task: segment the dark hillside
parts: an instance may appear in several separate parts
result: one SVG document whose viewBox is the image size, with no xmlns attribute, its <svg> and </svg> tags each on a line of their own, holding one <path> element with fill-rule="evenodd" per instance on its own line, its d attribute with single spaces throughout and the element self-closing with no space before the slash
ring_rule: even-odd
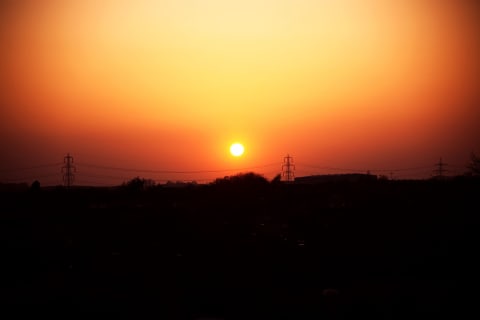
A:
<svg viewBox="0 0 480 320">
<path fill-rule="evenodd" d="M 147 312 L 170 319 L 218 318 L 223 319 L 312 319 L 356 319 L 364 316 L 371 319 L 401 319 L 423 316 L 433 317 L 447 315 L 456 318 L 471 311 L 475 297 L 469 290 L 476 273 L 475 262 L 478 258 L 478 213 L 480 209 L 480 184 L 478 180 L 462 178 L 445 181 L 391 181 L 329 182 L 314 184 L 294 184 L 268 183 L 252 176 L 243 180 L 219 181 L 213 184 L 171 188 L 159 186 L 143 190 L 123 188 L 56 188 L 36 190 L 2 190 L 1 195 L 0 229 L 2 248 L 2 273 L 0 297 L 5 310 L 32 307 L 48 311 L 69 310 L 73 312 Z"/>
</svg>

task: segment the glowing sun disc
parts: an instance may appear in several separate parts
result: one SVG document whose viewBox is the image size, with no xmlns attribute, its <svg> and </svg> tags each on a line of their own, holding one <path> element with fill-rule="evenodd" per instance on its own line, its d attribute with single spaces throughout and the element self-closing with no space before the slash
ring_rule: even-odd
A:
<svg viewBox="0 0 480 320">
<path fill-rule="evenodd" d="M 244 152 L 244 148 L 242 144 L 238 143 L 235 143 L 230 146 L 230 152 L 233 156 L 237 157 L 241 156 Z"/>
</svg>

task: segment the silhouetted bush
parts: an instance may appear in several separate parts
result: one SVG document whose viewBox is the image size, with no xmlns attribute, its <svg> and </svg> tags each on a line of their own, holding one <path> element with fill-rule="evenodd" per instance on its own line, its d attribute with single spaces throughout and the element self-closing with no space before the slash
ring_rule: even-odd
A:
<svg viewBox="0 0 480 320">
<path fill-rule="evenodd" d="M 468 166 L 468 168 L 471 174 L 476 176 L 480 175 L 480 157 L 479 157 L 474 153 L 472 151 L 471 156 L 471 160 Z"/>
<path fill-rule="evenodd" d="M 41 186 L 39 181 L 37 180 L 36 180 L 31 184 L 30 189 L 32 192 L 36 192 L 40 191 L 40 186 Z"/>
<path fill-rule="evenodd" d="M 123 184 L 124 187 L 128 190 L 136 192 L 145 190 L 151 188 L 155 186 L 155 181 L 138 177 L 136 177 Z"/>
<path fill-rule="evenodd" d="M 281 183 L 281 174 L 277 174 L 271 181 L 272 184 L 277 185 Z"/>
<path fill-rule="evenodd" d="M 263 175 L 257 174 L 253 172 L 246 173 L 241 173 L 233 176 L 229 176 L 222 178 L 224 179 L 219 179 L 215 180 L 214 185 L 224 186 L 249 187 L 267 186 L 269 183 L 267 179 Z"/>
</svg>

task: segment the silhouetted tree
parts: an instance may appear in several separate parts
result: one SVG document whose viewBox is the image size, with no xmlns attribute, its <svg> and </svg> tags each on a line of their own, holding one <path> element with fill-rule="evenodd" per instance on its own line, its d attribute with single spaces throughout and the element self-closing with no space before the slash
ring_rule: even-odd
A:
<svg viewBox="0 0 480 320">
<path fill-rule="evenodd" d="M 237 183 L 249 185 L 253 185 L 257 184 L 264 185 L 268 183 L 268 180 L 263 176 L 259 174 L 257 174 L 253 172 L 247 172 L 249 173 L 244 173 L 238 174 L 232 177 L 231 176 L 231 181 L 235 183 Z"/>
<path fill-rule="evenodd" d="M 385 181 L 389 180 L 389 177 L 385 175 L 379 175 L 378 178 L 379 181 Z"/>
<path fill-rule="evenodd" d="M 40 191 L 40 182 L 37 180 L 36 180 L 31 184 L 30 189 L 32 192 L 36 192 Z"/>
<path fill-rule="evenodd" d="M 480 175 L 480 157 L 478 156 L 473 152 L 471 154 L 471 160 L 468 166 L 467 166 L 470 171 L 471 174 L 476 176 Z"/>
<path fill-rule="evenodd" d="M 143 179 L 144 183 L 144 188 L 148 189 L 156 186 L 156 182 L 154 180 L 150 179 Z"/>
<path fill-rule="evenodd" d="M 150 179 L 146 179 L 138 177 L 136 177 L 123 184 L 123 186 L 132 191 L 141 191 L 155 186 L 155 181 Z"/>
<path fill-rule="evenodd" d="M 272 184 L 279 184 L 281 181 L 281 174 L 277 174 L 271 181 Z"/>
<path fill-rule="evenodd" d="M 225 186 L 226 185 L 242 187 L 251 187 L 264 186 L 269 184 L 268 180 L 262 175 L 252 172 L 246 173 L 240 173 L 236 175 L 232 176 L 227 176 L 222 179 L 216 179 L 214 184 L 219 185 Z"/>
</svg>

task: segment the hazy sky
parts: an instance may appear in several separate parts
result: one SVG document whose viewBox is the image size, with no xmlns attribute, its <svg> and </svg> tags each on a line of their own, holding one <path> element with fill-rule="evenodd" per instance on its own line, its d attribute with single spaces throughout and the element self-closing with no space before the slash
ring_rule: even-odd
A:
<svg viewBox="0 0 480 320">
<path fill-rule="evenodd" d="M 117 184 L 136 175 L 159 180 L 194 180 L 209 179 L 252 168 L 270 178 L 281 171 L 282 158 L 289 152 L 296 162 L 297 176 L 318 173 L 339 173 L 338 168 L 378 171 L 421 167 L 415 170 L 395 171 L 397 177 L 427 177 L 441 156 L 453 172 L 462 172 L 472 150 L 480 154 L 480 17 L 476 1 L 418 0 L 391 1 L 385 0 L 246 0 L 236 1 L 216 0 L 112 1 L 74 0 L 16 1 L 0 1 L 0 181 L 32 181 L 37 178 L 44 184 L 61 184 L 60 163 L 68 151 L 76 158 L 78 184 Z M 243 157 L 233 158 L 228 151 L 230 144 L 236 141 L 243 143 L 246 151 Z M 111 168 L 165 171 L 201 171 L 182 173 L 138 172 Z"/>
</svg>

